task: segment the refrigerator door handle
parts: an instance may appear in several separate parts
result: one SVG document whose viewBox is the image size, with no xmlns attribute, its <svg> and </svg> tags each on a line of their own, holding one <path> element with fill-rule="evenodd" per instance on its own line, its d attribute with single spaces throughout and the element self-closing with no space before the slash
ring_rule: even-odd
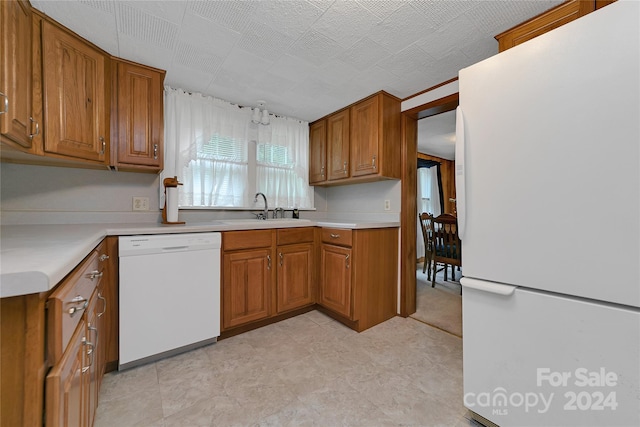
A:
<svg viewBox="0 0 640 427">
<path fill-rule="evenodd" d="M 486 281 L 470 278 L 464 277 L 460 279 L 460 283 L 463 288 L 468 288 L 501 295 L 509 296 L 513 294 L 518 286 L 509 285 Z"/>
<path fill-rule="evenodd" d="M 466 203 L 465 180 L 465 131 L 463 111 L 459 105 L 456 110 L 456 133 L 455 156 L 455 174 L 456 196 L 456 207 L 458 222 L 457 228 L 459 238 L 464 241 L 464 234 L 466 226 Z"/>
</svg>

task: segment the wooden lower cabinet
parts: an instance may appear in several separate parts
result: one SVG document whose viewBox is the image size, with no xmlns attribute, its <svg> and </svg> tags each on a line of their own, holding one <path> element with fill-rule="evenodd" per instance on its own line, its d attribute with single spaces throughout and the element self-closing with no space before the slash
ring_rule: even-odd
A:
<svg viewBox="0 0 640 427">
<path fill-rule="evenodd" d="M 362 331 L 391 318 L 397 314 L 398 228 L 358 229 L 354 230 L 323 228 L 322 232 L 319 303 L 327 312 L 357 331 Z"/>
<path fill-rule="evenodd" d="M 86 325 L 82 319 L 71 339 L 68 347 L 59 363 L 54 367 L 47 377 L 46 386 L 46 426 L 87 426 L 89 421 L 87 409 L 89 402 L 87 395 L 89 384 L 89 372 L 85 369 L 87 348 L 86 333 Z"/>
<path fill-rule="evenodd" d="M 230 328 L 269 317 L 272 313 L 271 295 L 272 281 L 272 252 L 271 248 L 235 252 L 224 255 L 223 265 L 223 328 Z"/>
<path fill-rule="evenodd" d="M 319 301 L 321 305 L 335 312 L 353 320 L 352 299 L 351 300 L 352 290 L 350 260 L 352 252 L 351 248 L 347 248 L 328 244 L 322 244 L 321 249 L 321 274 L 320 279 L 321 283 Z"/>
<path fill-rule="evenodd" d="M 103 320 L 106 310 L 106 300 L 103 295 L 104 259 L 104 243 L 96 248 L 53 292 L 48 299 L 47 306 L 48 329 L 47 334 L 48 340 L 47 359 L 52 368 L 46 378 L 45 393 L 45 418 L 47 427 L 68 426 L 91 426 L 95 417 L 101 380 L 104 370 L 105 355 L 103 339 L 106 335 L 106 324 Z"/>
<path fill-rule="evenodd" d="M 222 327 L 223 331 L 279 316 L 304 307 L 311 307 L 315 302 L 313 273 L 315 253 L 315 233 L 313 227 L 301 227 L 297 228 L 223 232 L 222 312 Z"/>
<path fill-rule="evenodd" d="M 313 247 L 312 243 L 278 246 L 277 290 L 277 312 L 280 313 L 308 305 L 313 303 L 312 285 Z"/>
</svg>

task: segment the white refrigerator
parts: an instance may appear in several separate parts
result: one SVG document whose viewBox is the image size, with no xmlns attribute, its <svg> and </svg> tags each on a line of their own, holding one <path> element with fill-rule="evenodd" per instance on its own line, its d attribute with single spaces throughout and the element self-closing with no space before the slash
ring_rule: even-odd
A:
<svg viewBox="0 0 640 427">
<path fill-rule="evenodd" d="M 619 1 L 459 72 L 460 105 L 457 112 L 456 175 L 458 221 L 462 248 L 464 404 L 477 419 L 503 426 L 640 426 L 640 1 Z"/>
</svg>

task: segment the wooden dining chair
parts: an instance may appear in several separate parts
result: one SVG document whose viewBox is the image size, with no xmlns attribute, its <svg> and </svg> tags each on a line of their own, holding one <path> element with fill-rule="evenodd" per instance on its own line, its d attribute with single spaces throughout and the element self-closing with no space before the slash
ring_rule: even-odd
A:
<svg viewBox="0 0 640 427">
<path fill-rule="evenodd" d="M 431 280 L 431 265 L 433 261 L 433 215 L 430 213 L 421 213 L 419 216 L 423 237 L 424 241 L 425 253 L 425 258 L 423 266 L 423 273 L 427 272 L 427 280 Z M 434 274 L 435 276 L 435 269 Z"/>
<path fill-rule="evenodd" d="M 457 218 L 450 214 L 443 214 L 433 219 L 433 264 L 432 287 L 435 287 L 435 278 L 438 264 L 442 264 L 444 269 L 444 280 L 447 281 L 447 267 L 451 265 L 452 280 L 455 280 L 455 267 L 460 268 L 462 264 L 461 259 L 461 243 L 457 231 Z"/>
</svg>

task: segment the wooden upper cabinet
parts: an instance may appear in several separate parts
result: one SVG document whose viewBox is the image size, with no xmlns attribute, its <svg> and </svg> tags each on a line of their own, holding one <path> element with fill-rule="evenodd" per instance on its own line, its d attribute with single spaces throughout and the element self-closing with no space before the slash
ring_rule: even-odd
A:
<svg viewBox="0 0 640 427">
<path fill-rule="evenodd" d="M 73 34 L 44 19 L 42 25 L 43 83 L 45 130 L 44 149 L 46 153 L 99 162 L 108 165 L 109 135 L 109 101 L 107 80 L 109 59 L 104 53 Z"/>
<path fill-rule="evenodd" d="M 326 127 L 327 129 L 326 119 L 322 119 L 311 124 L 309 131 L 309 151 L 310 155 L 309 172 L 309 181 L 310 185 L 325 182 L 327 178 L 326 161 Z"/>
<path fill-rule="evenodd" d="M 165 71 L 121 60 L 112 59 L 112 74 L 113 78 L 112 95 L 112 157 L 111 164 L 118 169 L 130 169 L 147 170 L 153 172 L 161 171 L 163 167 L 163 83 Z"/>
<path fill-rule="evenodd" d="M 616 0 L 569 0 L 496 36 L 495 37 L 499 44 L 499 53 L 536 37 L 592 12 L 597 9 L 615 1 Z"/>
<path fill-rule="evenodd" d="M 379 97 L 372 97 L 351 107 L 352 126 L 351 127 L 351 176 L 358 176 L 372 174 L 377 172 L 379 137 Z"/>
<path fill-rule="evenodd" d="M 344 179 L 349 177 L 349 146 L 350 122 L 349 109 L 344 109 L 327 117 L 327 143 L 328 175 L 328 180 L 332 181 Z"/>
<path fill-rule="evenodd" d="M 9 145 L 28 150 L 32 147 L 32 135 L 40 125 L 32 121 L 32 92 L 31 77 L 32 73 L 31 44 L 31 11 L 28 3 L 20 1 L 0 1 L 0 33 L 1 37 L 0 78 L 0 132 L 2 141 Z"/>
<path fill-rule="evenodd" d="M 351 107 L 351 133 L 350 138 L 351 150 L 350 154 L 351 162 L 351 177 L 370 175 L 379 175 L 388 178 L 400 178 L 400 100 L 383 92 L 381 92 L 356 104 Z"/>
<path fill-rule="evenodd" d="M 310 125 L 310 184 L 325 186 L 349 184 L 360 182 L 368 182 L 386 179 L 399 179 L 401 163 L 400 121 L 401 115 L 400 100 L 382 91 L 317 121 Z M 322 167 L 325 158 L 322 149 L 323 133 L 326 133 L 326 177 L 322 177 Z"/>
</svg>

